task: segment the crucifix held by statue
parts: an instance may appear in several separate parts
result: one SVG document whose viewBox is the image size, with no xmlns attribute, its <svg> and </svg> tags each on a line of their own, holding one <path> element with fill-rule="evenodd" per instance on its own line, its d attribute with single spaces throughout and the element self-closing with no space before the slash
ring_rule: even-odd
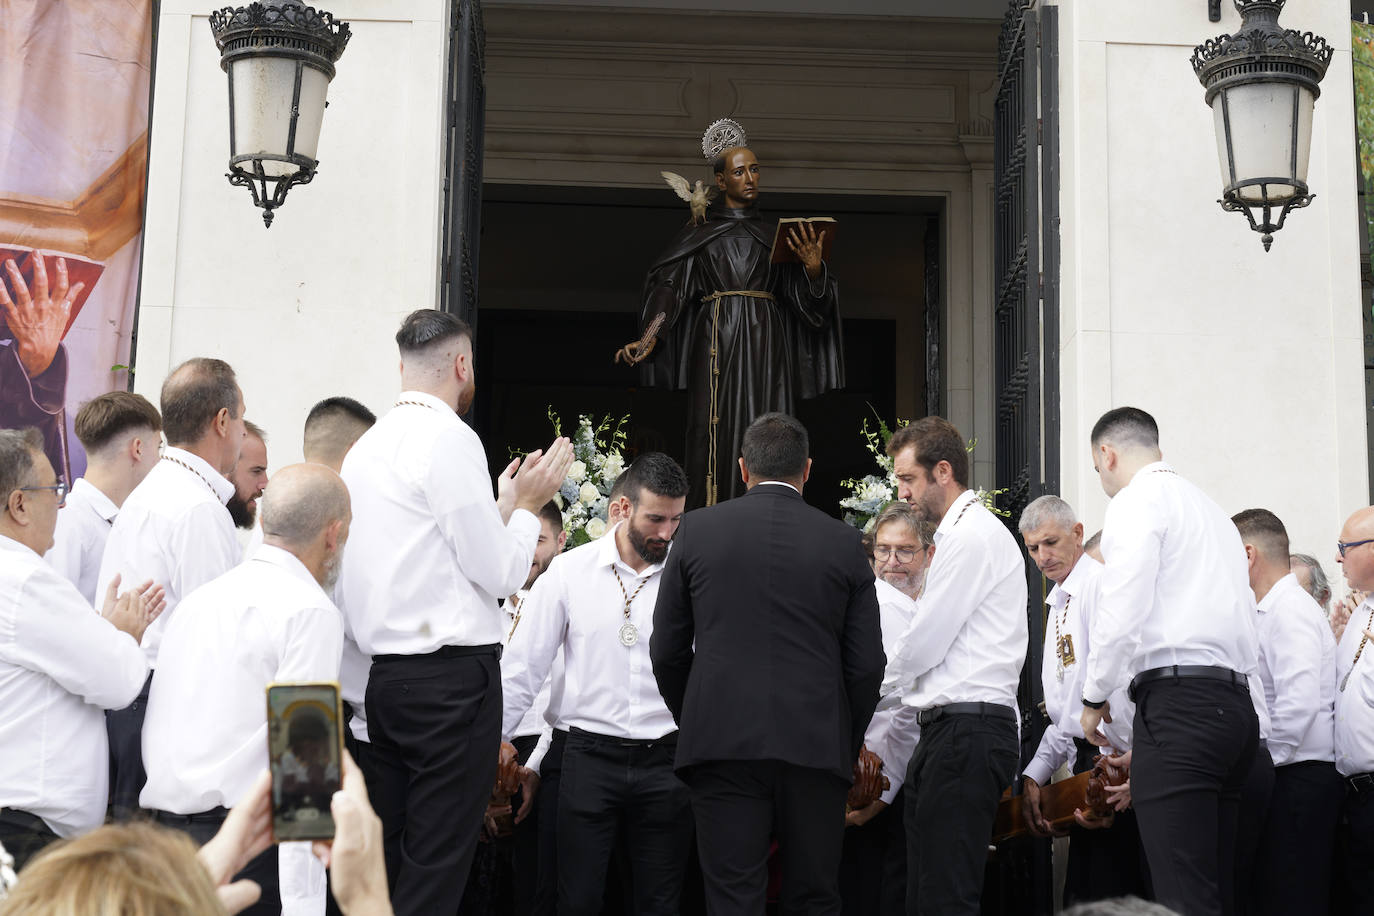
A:
<svg viewBox="0 0 1374 916">
<path fill-rule="evenodd" d="M 699 180 L 694 190 L 682 177 L 663 172 L 671 187 L 691 205 L 692 217 L 652 265 L 643 290 L 640 323 L 642 338 L 623 347 L 615 358 L 640 367 L 644 384 L 688 391 L 685 468 L 691 483 L 688 508 L 711 504 L 743 493 L 737 464 L 744 431 L 755 417 L 774 410 L 794 414 L 796 402 L 845 385 L 837 284 L 823 257 L 834 237 L 834 222 L 786 221 L 780 235 L 775 222 L 763 219 L 757 205 L 762 170 L 738 123 L 726 120 L 713 123 L 703 140 L 703 154 L 713 168 L 714 193 Z"/>
</svg>

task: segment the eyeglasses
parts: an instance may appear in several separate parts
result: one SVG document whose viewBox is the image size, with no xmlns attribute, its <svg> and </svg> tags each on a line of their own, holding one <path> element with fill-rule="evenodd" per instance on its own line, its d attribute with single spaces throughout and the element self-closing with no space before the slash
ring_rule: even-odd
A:
<svg viewBox="0 0 1374 916">
<path fill-rule="evenodd" d="M 31 492 L 32 491 L 43 491 L 50 490 L 54 491 L 59 506 L 63 505 L 69 489 L 65 482 L 60 482 L 56 484 L 45 486 L 28 486 L 15 488 L 21 491 Z"/>
<path fill-rule="evenodd" d="M 901 547 L 893 548 L 886 545 L 879 545 L 874 547 L 874 558 L 880 561 L 885 561 L 895 555 L 898 562 L 903 564 L 912 562 L 918 554 L 918 549 Z"/>
<path fill-rule="evenodd" d="M 1337 541 L 1337 545 L 1339 554 L 1344 559 L 1348 550 L 1360 546 L 1374 542 L 1374 538 L 1348 542 Z"/>
</svg>

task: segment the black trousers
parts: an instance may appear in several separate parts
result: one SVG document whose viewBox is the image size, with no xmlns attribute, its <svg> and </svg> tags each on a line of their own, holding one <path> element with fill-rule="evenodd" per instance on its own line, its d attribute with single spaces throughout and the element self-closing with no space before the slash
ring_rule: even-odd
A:
<svg viewBox="0 0 1374 916">
<path fill-rule="evenodd" d="M 110 813 L 115 821 L 127 821 L 140 815 L 139 796 L 146 782 L 146 771 L 143 764 L 141 738 L 151 681 L 154 672 L 150 671 L 139 694 L 129 706 L 119 710 L 107 710 L 105 714 L 110 760 L 109 788 L 110 792 Z"/>
<path fill-rule="evenodd" d="M 497 646 L 483 649 L 451 648 L 421 656 L 376 656 L 371 667 L 366 694 L 366 712 L 371 747 L 363 761 L 374 808 L 382 821 L 393 908 L 397 916 L 430 916 L 457 913 L 494 783 L 499 745 L 502 701 Z"/>
<path fill-rule="evenodd" d="M 672 770 L 677 733 L 651 744 L 636 745 L 572 728 L 565 744 L 559 789 L 557 835 L 558 912 L 563 916 L 595 916 L 601 912 L 606 890 L 607 871 L 620 836 L 630 850 L 632 911 L 640 916 L 677 916 L 692 831 L 688 791 Z"/>
<path fill-rule="evenodd" d="M 903 786 L 888 806 L 862 826 L 846 828 L 844 836 L 840 872 L 840 889 L 843 913 L 847 916 L 902 916 L 905 912 L 906 883 L 905 790 Z"/>
<path fill-rule="evenodd" d="M 1065 906 L 1126 896 L 1135 896 L 1148 899 L 1150 895 L 1135 812 L 1130 808 L 1116 813 L 1111 827 L 1089 830 L 1074 824 L 1070 829 L 1070 839 L 1063 898 Z M 1073 769 L 1075 774 L 1090 770 L 1100 749 L 1083 739 L 1075 739 L 1078 755 Z"/>
<path fill-rule="evenodd" d="M 252 880 L 258 884 L 262 892 L 258 902 L 240 912 L 246 916 L 280 916 L 282 907 L 279 888 L 278 847 L 274 844 L 250 861 L 232 880 Z M 227 809 L 217 808 L 208 812 L 184 815 L 161 811 L 151 811 L 152 819 L 158 824 L 187 834 L 198 846 L 202 846 L 214 837 L 222 826 L 228 814 Z"/>
<path fill-rule="evenodd" d="M 1173 678 L 1146 683 L 1137 693 L 1133 743 L 1132 794 L 1156 900 L 1188 916 L 1231 916 L 1234 908 L 1235 855 L 1241 794 L 1255 760 L 1258 743 L 1258 722 L 1248 691 L 1228 683 L 1200 678 Z"/>
<path fill-rule="evenodd" d="M 950 715 L 924 726 L 905 781 L 908 870 L 906 906 L 907 914 L 939 914 L 943 916 L 978 916 L 992 831 L 1000 796 L 1014 778 L 1020 758 L 1016 720 L 981 714 Z"/>
<path fill-rule="evenodd" d="M 1335 840 L 1346 786 L 1331 761 L 1304 761 L 1275 767 L 1273 788 L 1259 856 L 1257 911 L 1264 916 L 1279 916 L 1302 912 L 1324 916 L 1329 912 Z"/>
<path fill-rule="evenodd" d="M 704 878 L 706 910 L 710 916 L 759 916 L 765 912 L 768 880 L 768 863 L 771 841 L 776 837 L 781 865 L 781 913 L 833 916 L 841 911 L 837 874 L 843 841 L 845 801 L 850 785 L 838 776 L 826 771 L 768 760 L 708 762 L 691 767 L 683 776 L 690 786 L 692 811 L 697 833 L 697 845 Z"/>
<path fill-rule="evenodd" d="M 1339 874 L 1333 890 L 1331 913 L 1343 916 L 1374 916 L 1374 788 L 1365 783 L 1357 789 L 1347 781 L 1337 836 L 1337 855 Z"/>
<path fill-rule="evenodd" d="M 59 838 L 42 819 L 29 813 L 15 809 L 0 808 L 0 845 L 14 858 L 14 868 L 16 872 L 22 870 L 28 861 Z"/>
<path fill-rule="evenodd" d="M 1235 875 L 1232 907 L 1229 911 L 1241 916 L 1252 916 L 1259 911 L 1261 882 L 1260 855 L 1275 779 L 1273 759 L 1263 741 L 1259 741 L 1251 766 L 1242 789 L 1237 824 L 1235 858 Z"/>
</svg>

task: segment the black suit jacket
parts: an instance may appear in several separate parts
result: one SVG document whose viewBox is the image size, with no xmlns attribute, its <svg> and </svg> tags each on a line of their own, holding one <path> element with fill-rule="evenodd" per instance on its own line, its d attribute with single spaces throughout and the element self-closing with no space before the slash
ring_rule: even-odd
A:
<svg viewBox="0 0 1374 916">
<path fill-rule="evenodd" d="M 873 573 L 862 549 L 859 531 L 811 507 L 790 487 L 763 484 L 730 501 L 688 513 L 679 528 L 659 585 L 650 650 L 660 692 L 680 727 L 675 769 L 686 777 L 693 765 L 708 761 L 773 760 L 829 771 L 849 781 L 877 700 L 885 663 Z"/>
</svg>

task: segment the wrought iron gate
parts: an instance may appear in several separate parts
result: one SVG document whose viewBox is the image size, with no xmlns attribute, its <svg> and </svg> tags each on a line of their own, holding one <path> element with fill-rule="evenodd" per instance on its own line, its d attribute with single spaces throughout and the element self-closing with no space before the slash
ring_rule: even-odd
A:
<svg viewBox="0 0 1374 916">
<path fill-rule="evenodd" d="M 451 25 L 447 74 L 447 125 L 439 296 L 439 309 L 457 314 L 476 329 L 485 107 L 484 59 L 485 39 L 480 0 L 450 0 Z"/>
</svg>

